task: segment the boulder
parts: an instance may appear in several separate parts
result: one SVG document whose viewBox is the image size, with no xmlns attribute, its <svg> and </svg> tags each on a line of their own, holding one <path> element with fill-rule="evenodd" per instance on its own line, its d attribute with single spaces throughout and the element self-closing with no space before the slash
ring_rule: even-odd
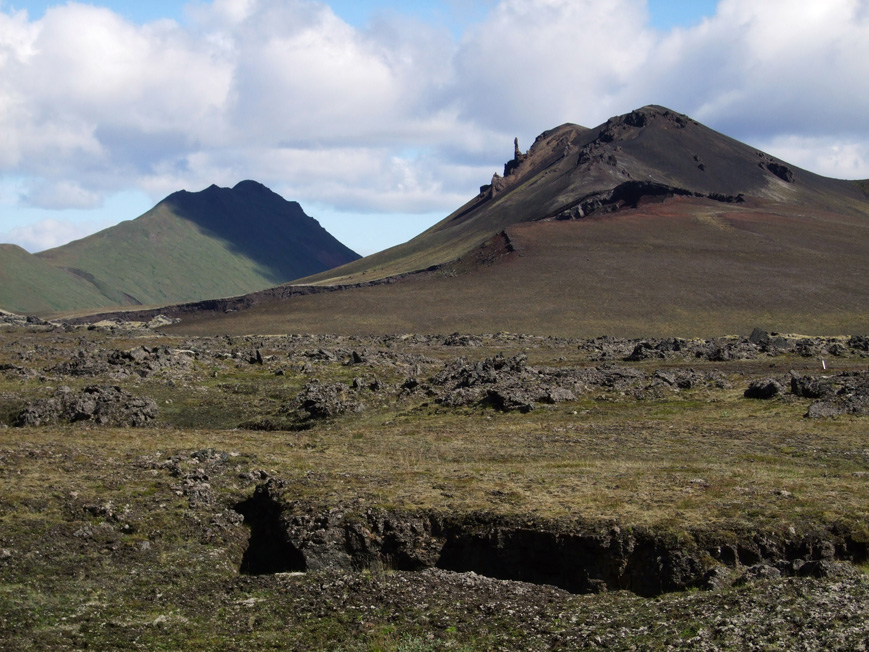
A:
<svg viewBox="0 0 869 652">
<path fill-rule="evenodd" d="M 769 378 L 752 381 L 747 389 L 744 391 L 744 398 L 767 400 L 783 394 L 783 386 L 775 379 Z"/>
<path fill-rule="evenodd" d="M 364 405 L 357 400 L 350 387 L 341 383 L 325 383 L 313 382 L 307 384 L 303 390 L 296 396 L 295 400 L 281 410 L 286 413 L 293 412 L 303 420 L 332 418 L 351 412 L 358 412 L 364 410 Z"/>
<path fill-rule="evenodd" d="M 77 392 L 67 387 L 61 387 L 51 397 L 30 402 L 19 414 L 14 422 L 17 427 L 26 427 L 86 421 L 105 426 L 118 427 L 140 427 L 155 419 L 158 413 L 157 406 L 152 399 L 137 397 L 116 386 L 103 386 L 91 385 Z"/>
</svg>

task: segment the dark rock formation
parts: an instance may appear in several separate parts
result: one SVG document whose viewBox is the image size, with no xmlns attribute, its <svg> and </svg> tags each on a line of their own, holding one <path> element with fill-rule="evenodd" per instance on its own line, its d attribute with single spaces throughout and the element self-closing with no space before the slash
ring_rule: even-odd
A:
<svg viewBox="0 0 869 652">
<path fill-rule="evenodd" d="M 21 427 L 48 425 L 60 422 L 92 422 L 99 425 L 118 427 L 140 427 L 157 418 L 157 406 L 153 400 L 134 396 L 117 386 L 93 386 L 85 387 L 81 392 L 76 392 L 67 387 L 60 388 L 52 397 L 31 402 L 22 410 L 15 421 L 15 425 Z"/>
<path fill-rule="evenodd" d="M 785 165 L 774 162 L 766 164 L 766 168 L 775 175 L 784 181 L 793 184 L 794 178 L 793 172 Z"/>
<path fill-rule="evenodd" d="M 292 402 L 281 409 L 286 414 L 295 413 L 303 420 L 332 418 L 350 412 L 360 412 L 365 406 L 359 401 L 350 387 L 341 383 L 323 383 L 313 382 L 307 384 Z"/>
<path fill-rule="evenodd" d="M 750 383 L 748 388 L 744 393 L 745 398 L 761 399 L 764 400 L 773 398 L 783 393 L 783 385 L 777 380 L 773 378 L 767 378 L 754 381 Z"/>
<path fill-rule="evenodd" d="M 817 399 L 809 408 L 805 416 L 811 418 L 820 418 L 851 414 L 852 415 L 869 415 L 869 372 L 843 372 L 835 375 L 818 377 L 793 375 L 791 379 L 791 394 L 803 398 Z"/>
<path fill-rule="evenodd" d="M 504 167 L 504 178 L 511 176 L 525 159 L 527 158 L 527 154 L 524 154 L 520 151 L 518 143 L 518 138 L 514 138 L 514 155 L 513 159 L 507 162 Z"/>
<path fill-rule="evenodd" d="M 790 395 L 797 398 L 815 399 L 804 416 L 812 418 L 820 418 L 844 415 L 869 415 L 869 372 L 844 372 L 827 376 L 800 376 L 792 372 L 790 380 Z M 769 399 L 781 396 L 784 392 L 784 386 L 777 378 L 768 378 L 752 381 L 744 393 L 745 398 Z"/>
</svg>

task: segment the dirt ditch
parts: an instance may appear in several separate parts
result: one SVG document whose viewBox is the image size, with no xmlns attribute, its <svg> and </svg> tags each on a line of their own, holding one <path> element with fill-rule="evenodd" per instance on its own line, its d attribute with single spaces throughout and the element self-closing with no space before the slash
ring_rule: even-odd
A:
<svg viewBox="0 0 869 652">
<path fill-rule="evenodd" d="M 288 497 L 280 480 L 272 478 L 257 487 L 252 497 L 236 505 L 252 532 L 240 571 L 254 575 L 275 573 L 335 570 L 350 571 L 381 567 L 404 571 L 440 570 L 471 572 L 491 578 L 554 586 L 575 593 L 593 593 L 610 590 L 627 590 L 646 597 L 693 588 L 713 588 L 743 582 L 753 578 L 791 576 L 826 577 L 856 573 L 851 564 L 867 561 L 868 542 L 838 526 L 800 533 L 792 529 L 782 532 L 699 530 L 669 532 L 582 521 L 547 521 L 478 513 L 461 515 L 436 512 L 341 508 L 319 509 Z"/>
</svg>

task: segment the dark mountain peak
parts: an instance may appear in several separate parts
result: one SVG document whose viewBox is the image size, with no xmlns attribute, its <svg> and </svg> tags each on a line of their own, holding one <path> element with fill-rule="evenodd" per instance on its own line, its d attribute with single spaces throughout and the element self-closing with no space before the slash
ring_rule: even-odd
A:
<svg viewBox="0 0 869 652">
<path fill-rule="evenodd" d="M 181 190 L 171 194 L 159 203 L 168 203 L 174 208 L 198 213 L 202 211 L 212 214 L 226 210 L 227 203 L 249 201 L 251 197 L 276 197 L 283 201 L 284 200 L 260 183 L 252 181 L 242 181 L 232 188 L 224 187 L 213 184 L 199 191 L 193 191 Z"/>
<path fill-rule="evenodd" d="M 258 200 L 264 202 L 270 202 L 277 205 L 283 205 L 295 214 L 305 215 L 299 203 L 295 201 L 288 200 L 261 183 L 253 180 L 245 180 L 238 183 L 229 191 L 241 201 L 249 202 Z"/>
<path fill-rule="evenodd" d="M 263 184 L 253 180 L 243 180 L 230 189 L 212 185 L 200 192 L 177 192 L 162 201 L 176 217 L 190 221 L 213 236 L 230 244 L 232 250 L 272 271 L 271 278 L 277 283 L 303 276 L 310 270 L 322 270 L 360 258 L 357 254 L 336 240 L 295 201 L 288 201 Z"/>
<path fill-rule="evenodd" d="M 176 211 L 181 211 L 184 217 L 204 226 L 209 226 L 224 214 L 241 212 L 247 214 L 258 213 L 258 219 L 268 221 L 274 219 L 303 216 L 308 219 L 298 202 L 287 200 L 263 184 L 253 180 L 243 180 L 231 188 L 217 186 L 213 184 L 202 190 L 193 192 L 183 190 L 173 193 L 160 202 L 168 204 Z"/>
<path fill-rule="evenodd" d="M 185 189 L 174 192 L 162 200 L 163 202 L 175 200 L 190 201 L 212 200 L 216 197 L 221 196 L 225 197 L 238 194 L 247 196 L 259 194 L 268 196 L 273 195 L 279 196 L 264 185 L 258 182 L 251 180 L 245 180 L 237 183 L 233 188 L 224 187 L 212 184 L 200 191 L 189 191 Z"/>
<path fill-rule="evenodd" d="M 259 192 L 269 194 L 277 194 L 262 183 L 252 180 L 244 180 L 237 183 L 232 189 L 234 192 L 255 193 Z"/>
<path fill-rule="evenodd" d="M 856 195 L 854 187 L 845 188 L 842 181 L 826 179 L 803 170 L 706 127 L 688 116 L 663 106 L 651 104 L 611 118 L 592 129 L 569 123 L 541 133 L 527 152 L 523 153 L 514 140 L 514 157 L 505 164 L 503 175 L 494 174 L 491 184 L 481 187 L 480 195 L 449 220 L 448 224 L 467 223 L 483 211 L 495 211 L 484 219 L 491 224 L 493 216 L 502 227 L 521 221 L 575 218 L 634 206 L 645 197 L 664 198 L 678 196 L 696 197 L 728 202 L 741 202 L 748 198 L 795 203 L 809 202 L 811 196 L 838 193 Z M 512 197 L 508 205 L 499 205 L 508 193 Z"/>
<path fill-rule="evenodd" d="M 622 115 L 612 117 L 597 128 L 598 138 L 603 144 L 636 136 L 636 132 L 650 126 L 663 130 L 674 129 L 685 129 L 689 127 L 700 127 L 701 125 L 687 116 L 662 106 L 656 105 L 648 105 Z"/>
</svg>

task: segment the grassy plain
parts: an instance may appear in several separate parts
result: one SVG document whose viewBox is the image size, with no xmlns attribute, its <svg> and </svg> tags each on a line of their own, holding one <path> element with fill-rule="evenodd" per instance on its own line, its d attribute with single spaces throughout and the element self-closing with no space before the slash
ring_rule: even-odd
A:
<svg viewBox="0 0 869 652">
<path fill-rule="evenodd" d="M 570 340 L 482 337 L 478 347 L 446 346 L 443 338 L 414 339 L 316 338 L 179 338 L 97 330 L 62 333 L 19 329 L 0 334 L 0 424 L 11 425 L 18 410 L 35 397 L 49 396 L 61 383 L 76 389 L 95 382 L 112 383 L 158 402 L 159 419 L 146 428 L 111 428 L 82 423 L 29 428 L 0 427 L 0 647 L 24 650 L 134 649 L 171 650 L 295 649 L 299 650 L 584 649 L 605 644 L 616 649 L 745 649 L 748 644 L 789 646 L 800 638 L 819 647 L 852 644 L 866 636 L 869 581 L 863 573 L 845 580 L 780 579 L 758 584 L 642 599 L 625 592 L 578 597 L 557 589 L 435 572 L 411 573 L 376 568 L 349 575 L 332 572 L 249 577 L 239 572 L 249 532 L 233 508 L 265 477 L 281 477 L 300 502 L 314 506 L 479 512 L 556 521 L 582 520 L 682 533 L 701 530 L 735 533 L 838 528 L 869 541 L 869 437 L 864 416 L 806 419 L 807 399 L 748 400 L 741 395 L 753 377 L 818 371 L 818 360 L 791 354 L 725 362 L 657 360 L 620 364 L 649 373 L 685 368 L 722 373 L 728 388 L 701 387 L 639 398 L 629 392 L 600 389 L 524 414 L 479 406 L 445 407 L 423 393 L 366 393 L 364 410 L 269 432 L 238 427 L 277 413 L 311 381 L 348 384 L 360 376 L 396 388 L 410 375 L 426 381 L 459 355 L 470 361 L 523 352 L 535 368 L 600 366 Z M 140 373 L 76 376 L 59 372 L 56 364 L 144 346 L 195 352 L 189 362 Z M 828 373 L 866 370 L 866 358 L 846 356 L 827 361 Z M 350 351 L 365 351 L 366 363 L 347 365 Z M 258 348 L 263 364 L 248 361 Z"/>
</svg>

